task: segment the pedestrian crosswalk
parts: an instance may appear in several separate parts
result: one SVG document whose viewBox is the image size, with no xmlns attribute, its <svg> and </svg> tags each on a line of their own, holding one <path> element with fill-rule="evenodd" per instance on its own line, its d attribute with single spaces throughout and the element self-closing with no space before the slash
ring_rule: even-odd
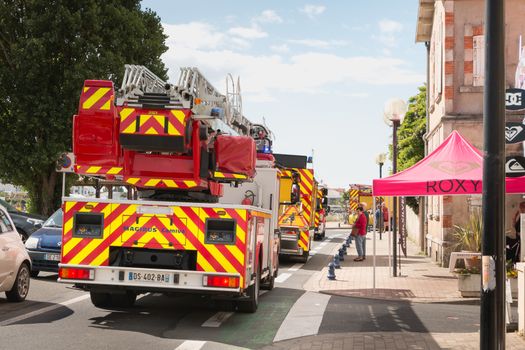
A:
<svg viewBox="0 0 525 350">
<path fill-rule="evenodd" d="M 314 335 L 318 333 L 326 308 L 330 299 L 330 296 L 313 292 L 306 292 L 297 300 L 290 310 L 274 338 L 274 342 L 294 338 L 303 336 Z"/>
</svg>

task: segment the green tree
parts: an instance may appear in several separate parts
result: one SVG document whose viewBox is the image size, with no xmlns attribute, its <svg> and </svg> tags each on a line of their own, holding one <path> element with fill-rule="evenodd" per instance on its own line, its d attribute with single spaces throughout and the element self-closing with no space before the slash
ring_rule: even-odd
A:
<svg viewBox="0 0 525 350">
<path fill-rule="evenodd" d="M 423 136 L 426 131 L 426 86 L 421 86 L 417 95 L 410 97 L 408 108 L 405 118 L 398 130 L 398 157 L 397 170 L 402 171 L 414 165 L 425 156 L 424 151 L 424 141 Z M 407 204 L 416 214 L 418 211 L 418 199 L 414 197 L 407 197 Z M 389 151 L 393 152 L 391 146 Z"/>
<path fill-rule="evenodd" d="M 160 57 L 167 49 L 160 19 L 154 11 L 141 9 L 140 0 L 5 0 L 0 3 L 0 180 L 22 186 L 28 190 L 34 212 L 49 214 L 60 204 L 61 177 L 55 172 L 56 161 L 61 153 L 71 149 L 72 117 L 76 112 L 83 81 L 87 79 L 111 79 L 119 86 L 125 63 L 145 65 L 162 78 L 166 79 L 166 69 Z"/>
</svg>

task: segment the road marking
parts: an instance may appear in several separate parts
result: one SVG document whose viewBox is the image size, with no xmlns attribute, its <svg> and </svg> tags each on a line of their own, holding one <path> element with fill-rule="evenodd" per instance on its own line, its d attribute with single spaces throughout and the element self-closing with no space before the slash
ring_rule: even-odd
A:
<svg viewBox="0 0 525 350">
<path fill-rule="evenodd" d="M 202 327 L 220 327 L 223 322 L 224 322 L 234 314 L 233 312 L 218 312 L 202 324 Z"/>
<path fill-rule="evenodd" d="M 368 305 L 369 312 L 371 317 L 371 319 L 375 327 L 378 329 L 380 328 L 376 317 L 372 307 L 371 305 Z"/>
<path fill-rule="evenodd" d="M 327 242 L 322 242 L 321 244 L 320 242 L 320 247 L 323 247 L 327 245 L 329 243 Z"/>
<path fill-rule="evenodd" d="M 206 341 L 200 341 L 190 340 L 186 340 L 180 345 L 174 350 L 200 350 L 206 343 Z"/>
<path fill-rule="evenodd" d="M 260 296 L 261 296 L 268 292 L 268 290 L 260 290 L 259 295 Z"/>
<path fill-rule="evenodd" d="M 0 326 L 4 326 L 8 325 L 25 320 L 29 318 L 37 316 L 59 308 L 74 304 L 90 298 L 90 294 L 85 294 L 78 297 L 56 304 L 45 307 L 25 314 L 8 319 L 0 322 Z"/>
<path fill-rule="evenodd" d="M 288 279 L 292 274 L 288 273 L 281 273 L 283 274 L 279 274 L 279 275 L 275 280 L 276 283 L 282 283 Z"/>
<path fill-rule="evenodd" d="M 294 265 L 287 270 L 290 271 L 298 271 L 303 266 L 305 265 L 302 263 L 298 263 Z"/>
<path fill-rule="evenodd" d="M 305 336 L 314 335 L 318 333 L 326 308 L 330 299 L 330 296 L 313 292 L 306 292 L 297 300 L 288 313 L 285 319 L 282 323 L 274 339 L 274 342 L 294 338 Z"/>
<path fill-rule="evenodd" d="M 309 252 L 311 253 L 308 255 L 312 256 L 316 254 L 318 252 L 314 250 L 313 250 Z"/>
</svg>

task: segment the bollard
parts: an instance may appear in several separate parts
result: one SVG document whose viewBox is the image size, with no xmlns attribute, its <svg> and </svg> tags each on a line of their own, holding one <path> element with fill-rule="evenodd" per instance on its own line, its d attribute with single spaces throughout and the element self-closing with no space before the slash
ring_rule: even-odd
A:
<svg viewBox="0 0 525 350">
<path fill-rule="evenodd" d="M 341 249 L 343 250 L 343 254 L 346 255 L 347 255 L 347 247 L 344 245 L 343 244 Z"/>
<path fill-rule="evenodd" d="M 334 267 L 337 269 L 340 269 L 341 268 L 340 264 L 339 255 L 337 254 L 335 254 L 333 260 Z"/>
<path fill-rule="evenodd" d="M 332 262 L 330 262 L 328 266 L 328 272 L 327 276 L 329 280 L 334 280 L 336 279 L 334 263 Z"/>
<path fill-rule="evenodd" d="M 340 248 L 338 252 L 339 254 L 339 259 L 340 261 L 344 261 L 344 254 L 342 248 Z"/>
</svg>

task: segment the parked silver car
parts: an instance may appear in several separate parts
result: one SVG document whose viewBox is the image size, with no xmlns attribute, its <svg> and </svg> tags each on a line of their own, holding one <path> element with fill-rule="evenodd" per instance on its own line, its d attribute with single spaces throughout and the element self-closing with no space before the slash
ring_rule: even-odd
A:
<svg viewBox="0 0 525 350">
<path fill-rule="evenodd" d="M 14 225 L 6 209 L 0 205 L 0 292 L 5 292 L 7 299 L 13 302 L 19 302 L 25 300 L 29 292 L 30 280 L 31 260 L 19 234 L 16 230 Z"/>
</svg>

